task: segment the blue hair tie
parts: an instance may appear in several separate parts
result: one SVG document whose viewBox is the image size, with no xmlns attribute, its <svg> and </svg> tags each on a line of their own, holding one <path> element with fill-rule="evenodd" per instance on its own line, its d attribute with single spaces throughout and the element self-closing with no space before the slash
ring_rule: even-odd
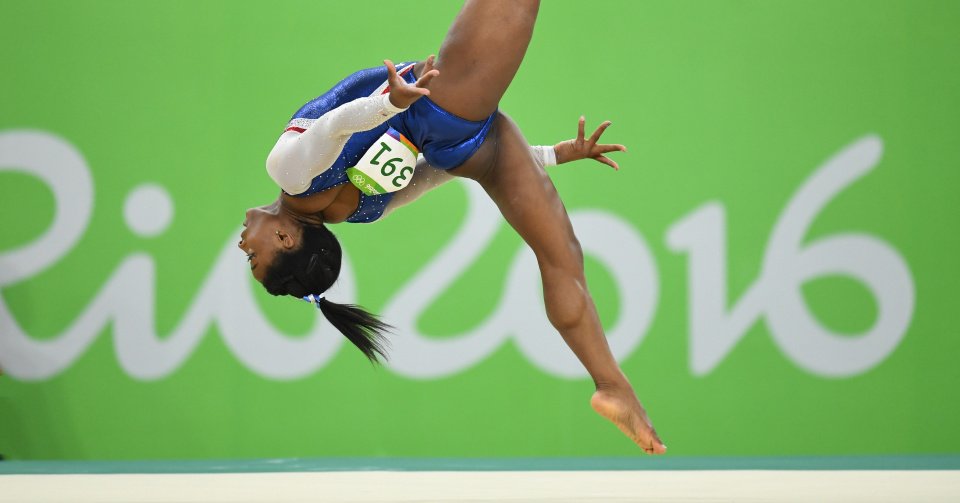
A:
<svg viewBox="0 0 960 503">
<path fill-rule="evenodd" d="M 311 294 L 302 298 L 302 300 L 316 304 L 319 307 L 320 300 L 325 297 L 325 292 L 320 294 Z"/>
</svg>

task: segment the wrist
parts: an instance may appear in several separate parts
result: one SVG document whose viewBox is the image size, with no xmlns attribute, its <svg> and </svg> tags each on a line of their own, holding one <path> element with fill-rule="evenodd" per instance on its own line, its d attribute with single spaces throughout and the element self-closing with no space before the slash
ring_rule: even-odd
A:
<svg viewBox="0 0 960 503">
<path fill-rule="evenodd" d="M 385 110 L 391 113 L 398 113 L 402 112 L 407 109 L 409 105 L 404 105 L 396 103 L 393 91 L 384 95 L 383 104 Z"/>
<path fill-rule="evenodd" d="M 556 152 L 552 146 L 531 146 L 531 152 L 533 155 L 535 162 L 541 167 L 546 167 L 555 166 L 557 163 Z"/>
<path fill-rule="evenodd" d="M 555 166 L 560 164 L 560 158 L 555 144 L 553 147 L 548 147 L 550 146 L 544 148 L 545 158 L 545 166 Z"/>
<path fill-rule="evenodd" d="M 551 150 L 554 157 L 555 164 L 559 165 L 564 163 L 568 161 L 563 154 L 563 148 L 564 142 L 562 142 L 554 145 Z"/>
</svg>

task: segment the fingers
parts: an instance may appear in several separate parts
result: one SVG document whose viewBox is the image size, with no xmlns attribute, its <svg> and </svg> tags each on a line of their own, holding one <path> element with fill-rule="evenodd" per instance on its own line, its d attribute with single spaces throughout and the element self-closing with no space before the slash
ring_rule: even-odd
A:
<svg viewBox="0 0 960 503">
<path fill-rule="evenodd" d="M 394 63 L 390 59 L 385 59 L 383 62 L 386 67 L 388 71 L 388 80 L 391 84 L 395 83 L 397 79 L 399 79 Z"/>
<path fill-rule="evenodd" d="M 588 141 L 591 143 L 596 143 L 605 130 L 612 124 L 611 121 L 604 121 L 591 136 Z"/>
<path fill-rule="evenodd" d="M 604 154 L 615 151 L 626 152 L 627 148 L 621 144 L 598 144 L 594 146 L 592 152 L 598 154 Z"/>
<path fill-rule="evenodd" d="M 434 65 L 435 61 L 435 55 L 430 55 L 425 60 L 422 74 L 415 84 L 416 87 L 426 87 L 433 78 L 439 75 L 439 70 L 435 69 Z"/>
<path fill-rule="evenodd" d="M 415 85 L 418 88 L 425 88 L 433 78 L 439 75 L 439 70 L 433 69 L 428 72 L 424 73 L 417 81 Z"/>
<path fill-rule="evenodd" d="M 430 94 L 429 89 L 423 88 L 421 87 L 407 86 L 408 92 L 412 94 L 416 94 L 422 96 L 429 96 Z"/>
<path fill-rule="evenodd" d="M 593 157 L 593 159 L 599 162 L 607 165 L 617 171 L 619 170 L 619 165 L 614 161 L 603 155 L 598 155 Z"/>
<path fill-rule="evenodd" d="M 623 144 L 597 144 L 601 136 L 612 123 L 609 121 L 604 121 L 594 132 L 587 141 L 590 148 L 591 158 L 601 163 L 605 164 L 618 171 L 620 166 L 614 161 L 602 154 L 617 151 L 625 152 L 627 149 Z"/>
<path fill-rule="evenodd" d="M 585 116 L 580 116 L 578 123 L 578 132 L 575 143 L 578 146 L 583 144 L 585 135 Z"/>
</svg>

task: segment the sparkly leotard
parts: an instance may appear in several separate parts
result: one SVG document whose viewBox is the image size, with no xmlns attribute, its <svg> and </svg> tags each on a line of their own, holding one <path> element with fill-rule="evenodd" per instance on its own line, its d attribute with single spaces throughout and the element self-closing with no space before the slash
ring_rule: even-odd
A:
<svg viewBox="0 0 960 503">
<path fill-rule="evenodd" d="M 404 111 L 391 106 L 387 97 L 387 71 L 384 66 L 359 71 L 347 77 L 325 93 L 302 106 L 293 116 L 268 161 L 268 171 L 283 189 L 292 195 L 300 197 L 316 193 L 349 182 L 345 170 L 355 165 L 367 150 L 391 127 L 399 132 L 418 148 L 432 167 L 451 169 L 465 162 L 481 146 L 492 123 L 494 115 L 483 121 L 470 121 L 454 116 L 424 96 Z M 346 221 L 356 223 L 372 222 L 381 217 L 396 192 L 369 196 L 361 193 L 357 210 Z M 329 122 L 321 124 L 324 119 L 334 118 L 339 108 L 352 107 L 350 113 L 358 116 L 335 119 L 352 123 L 341 128 Z M 414 83 L 413 62 L 397 66 L 398 73 L 407 83 Z M 308 139 L 309 129 L 321 126 L 340 135 L 314 135 L 303 145 L 296 144 Z M 297 149 L 309 151 L 287 153 Z"/>
</svg>

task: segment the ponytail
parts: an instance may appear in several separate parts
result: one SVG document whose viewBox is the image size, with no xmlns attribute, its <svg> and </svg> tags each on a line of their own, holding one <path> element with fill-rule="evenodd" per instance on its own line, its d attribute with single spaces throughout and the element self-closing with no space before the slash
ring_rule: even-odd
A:
<svg viewBox="0 0 960 503">
<path fill-rule="evenodd" d="M 333 284 L 339 275 L 342 258 L 342 250 L 335 236 L 323 225 L 302 225 L 301 246 L 294 250 L 278 252 L 265 274 L 262 283 L 271 295 L 288 295 L 303 299 L 317 306 L 331 325 L 339 331 L 373 363 L 380 363 L 382 359 L 386 359 L 388 342 L 385 335 L 393 328 L 357 305 L 335 303 L 324 298 L 324 294 L 314 292 L 326 292 Z"/>
<path fill-rule="evenodd" d="M 334 303 L 322 297 L 314 297 L 314 299 L 305 298 L 314 301 L 326 319 L 352 343 L 373 363 L 381 363 L 381 358 L 386 359 L 386 348 L 388 342 L 384 334 L 393 328 L 357 305 Z"/>
</svg>

